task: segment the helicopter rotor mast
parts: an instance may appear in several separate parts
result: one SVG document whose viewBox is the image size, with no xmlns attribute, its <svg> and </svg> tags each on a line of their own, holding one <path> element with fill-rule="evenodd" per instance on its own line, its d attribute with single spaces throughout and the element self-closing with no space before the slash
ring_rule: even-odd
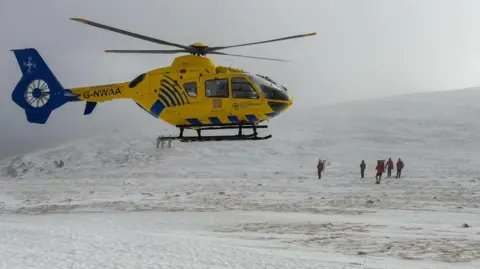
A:
<svg viewBox="0 0 480 269">
<path fill-rule="evenodd" d="M 104 50 L 108 53 L 130 53 L 153 54 L 166 54 L 187 53 L 199 56 L 206 56 L 207 54 L 222 55 L 257 59 L 279 61 L 288 61 L 288 60 L 241 55 L 218 52 L 220 50 L 237 47 L 268 43 L 281 41 L 298 38 L 316 35 L 315 32 L 304 34 L 296 35 L 273 39 L 262 41 L 226 46 L 222 46 L 210 47 L 205 44 L 197 42 L 187 46 L 162 40 L 127 31 L 80 18 L 71 18 L 71 20 L 77 21 L 88 25 L 122 34 L 158 44 L 176 47 L 180 49 L 164 50 Z"/>
</svg>

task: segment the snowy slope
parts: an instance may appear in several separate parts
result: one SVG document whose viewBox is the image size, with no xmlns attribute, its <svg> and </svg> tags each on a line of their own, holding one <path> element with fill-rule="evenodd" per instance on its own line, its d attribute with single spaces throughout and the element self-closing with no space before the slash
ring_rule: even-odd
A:
<svg viewBox="0 0 480 269">
<path fill-rule="evenodd" d="M 480 143 L 478 139 L 480 108 L 479 104 L 480 90 L 471 89 L 462 91 L 422 94 L 326 106 L 314 109 L 294 108 L 269 124 L 273 138 L 268 141 L 223 143 L 174 143 L 172 148 L 156 149 L 154 140 L 158 134 L 135 132 L 87 139 L 3 161 L 0 189 L 0 228 L 7 234 L 16 234 L 20 237 L 46 229 L 69 229 L 57 235 L 64 240 L 85 233 L 92 224 L 82 223 L 79 231 L 73 223 L 86 217 L 119 223 L 111 240 L 119 240 L 125 232 L 137 234 L 149 229 L 141 219 L 160 218 L 165 210 L 194 225 L 178 229 L 190 236 L 205 236 L 225 251 L 231 250 L 257 252 L 266 249 L 273 255 L 268 265 L 240 263 L 231 253 L 220 258 L 228 261 L 222 268 L 274 268 L 354 268 L 478 268 L 480 259 L 480 218 L 478 186 L 480 182 Z M 403 179 L 387 179 L 380 185 L 374 185 L 374 161 L 389 158 L 403 158 L 406 165 Z M 186 258 L 189 262 L 174 268 L 187 268 L 197 261 L 200 268 L 211 268 L 206 260 L 195 260 L 194 255 L 211 255 L 201 251 Z M 329 164 L 322 180 L 315 179 L 317 158 L 326 158 Z M 24 216 L 24 214 L 55 213 L 77 213 L 72 221 L 53 216 Z M 180 223 L 171 219 L 153 229 L 171 230 Z M 359 179 L 358 166 L 363 158 L 367 163 L 366 179 Z M 153 209 L 153 213 L 136 212 L 140 217 L 116 213 L 111 211 L 142 211 Z M 228 240 L 251 240 L 249 249 L 239 250 L 234 245 L 249 243 Z M 16 252 L 11 239 L 2 235 L 10 252 Z M 52 161 L 63 159 L 65 164 L 64 168 L 55 168 Z M 303 254 L 309 262 L 301 263 L 292 257 Z M 48 226 L 31 226 L 32 218 L 40 223 L 49 222 Z M 170 240 L 184 240 L 174 232 Z M 86 252 L 93 245 L 76 246 Z M 103 211 L 102 217 L 89 214 Z M 113 250 L 111 258 L 122 254 Z M 292 258 L 287 262 L 272 262 Z M 142 259 L 151 259 L 146 253 Z M 471 227 L 463 228 L 465 222 Z"/>
</svg>

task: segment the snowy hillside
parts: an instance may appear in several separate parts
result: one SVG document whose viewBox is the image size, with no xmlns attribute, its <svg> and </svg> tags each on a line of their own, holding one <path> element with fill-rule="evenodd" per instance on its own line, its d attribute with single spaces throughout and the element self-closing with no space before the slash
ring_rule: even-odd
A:
<svg viewBox="0 0 480 269">
<path fill-rule="evenodd" d="M 137 233 L 146 229 L 153 232 L 161 226 L 133 229 L 141 224 L 133 219 L 155 218 L 156 214 L 178 214 L 179 222 L 166 215 L 168 227 L 199 237 L 208 235 L 209 240 L 226 240 L 219 244 L 224 252 L 234 247 L 241 257 L 258 262 L 251 264 L 241 262 L 232 253 L 214 257 L 226 262 L 217 268 L 339 268 L 478 268 L 480 259 L 480 194 L 476 193 L 480 182 L 480 122 L 480 90 L 470 90 L 415 95 L 326 106 L 317 109 L 295 108 L 271 122 L 268 131 L 274 135 L 271 140 L 254 142 L 184 143 L 174 142 L 172 148 L 156 149 L 155 139 L 158 134 L 135 132 L 87 139 L 3 161 L 0 185 L 0 228 L 6 233 L 33 229 L 24 214 L 77 213 L 65 220 L 60 217 L 33 216 L 43 225 L 73 230 L 56 235 L 65 240 L 73 233 L 84 233 L 92 223 L 77 224 L 85 215 L 95 221 L 106 221 L 93 213 L 102 211 L 109 221 L 120 222 L 113 228 Z M 406 165 L 402 179 L 384 179 L 381 185 L 374 185 L 374 161 L 391 157 L 394 161 L 401 157 Z M 210 255 L 198 248 L 198 252 L 186 257 L 182 265 L 170 263 L 171 268 L 210 268 L 208 259 L 197 259 L 195 255 Z M 327 159 L 328 165 L 322 180 L 316 179 L 316 164 L 319 157 Z M 366 179 L 360 179 L 358 165 L 363 158 L 367 164 Z M 113 212 L 154 210 L 137 217 Z M 121 259 L 122 254 L 113 247 L 104 254 Z M 64 168 L 54 168 L 55 160 L 64 160 Z M 247 249 L 240 243 L 234 240 L 251 240 Z M 11 253 L 13 242 L 3 239 Z M 142 260 L 155 259 L 147 251 Z M 196 224 L 202 227 L 199 235 L 190 229 L 200 229 Z M 80 249 L 91 247 L 86 240 Z M 137 252 L 140 246 L 130 242 Z M 178 234 L 170 240 L 180 240 Z M 268 254 L 258 254 L 268 248 Z M 47 259 L 37 258 L 48 265 Z M 124 236 L 119 232 L 116 239 Z"/>
</svg>

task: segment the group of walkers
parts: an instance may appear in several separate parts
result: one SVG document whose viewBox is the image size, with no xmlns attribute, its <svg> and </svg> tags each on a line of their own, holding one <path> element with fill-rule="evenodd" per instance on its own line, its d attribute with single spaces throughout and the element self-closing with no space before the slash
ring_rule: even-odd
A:
<svg viewBox="0 0 480 269">
<path fill-rule="evenodd" d="M 387 178 L 390 178 L 392 175 L 392 171 L 394 168 L 394 163 L 390 157 L 386 163 L 385 164 L 385 160 L 379 160 L 377 161 L 376 172 L 377 170 L 376 177 L 376 184 L 380 184 L 381 178 L 386 169 L 387 171 Z M 401 176 L 401 172 L 404 167 L 404 164 L 400 157 L 396 163 L 396 178 L 400 178 Z M 318 178 L 321 179 L 322 172 L 324 171 L 325 165 L 325 160 L 319 159 L 317 166 Z M 366 169 L 366 164 L 364 160 L 362 160 L 360 166 L 361 179 L 362 178 L 364 178 L 364 174 Z"/>
<path fill-rule="evenodd" d="M 377 161 L 376 172 L 377 170 L 376 177 L 376 184 L 380 184 L 381 179 L 383 174 L 386 169 L 387 171 L 387 178 L 390 178 L 392 175 L 392 171 L 394 168 L 394 163 L 390 157 L 386 164 L 384 160 L 379 160 Z M 401 176 L 401 172 L 404 167 L 404 164 L 400 157 L 396 163 L 396 178 L 400 178 Z M 364 172 L 366 168 L 366 165 L 363 159 L 360 165 L 361 178 L 364 178 Z"/>
</svg>

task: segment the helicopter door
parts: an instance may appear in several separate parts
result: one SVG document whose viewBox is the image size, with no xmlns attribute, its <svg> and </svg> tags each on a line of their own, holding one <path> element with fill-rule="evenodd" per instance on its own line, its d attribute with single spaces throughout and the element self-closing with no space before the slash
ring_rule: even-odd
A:
<svg viewBox="0 0 480 269">
<path fill-rule="evenodd" d="M 229 83 L 228 78 L 216 77 L 202 77 L 200 81 L 203 87 L 202 92 L 198 94 L 199 98 L 205 101 L 210 107 L 212 112 L 222 112 L 226 114 L 230 112 L 228 101 L 230 96 Z"/>
<path fill-rule="evenodd" d="M 234 101 L 238 99 L 246 99 L 254 101 L 255 100 L 260 100 L 260 96 L 259 95 L 252 86 L 247 79 L 246 79 L 242 77 L 232 77 L 231 79 L 232 99 L 234 99 Z"/>
<path fill-rule="evenodd" d="M 191 100 L 194 102 L 196 101 L 198 93 L 197 87 L 197 83 L 198 82 L 194 81 L 183 82 L 183 87 L 185 90 L 190 100 Z"/>
<path fill-rule="evenodd" d="M 180 78 L 179 84 L 183 89 L 185 91 L 183 94 L 185 99 L 189 98 L 188 99 L 188 102 L 194 104 L 198 104 L 201 98 L 198 98 L 199 94 L 199 88 L 201 88 L 198 82 L 200 76 L 198 75 L 200 74 L 198 70 L 188 70 L 188 72 L 184 73 Z"/>
<path fill-rule="evenodd" d="M 256 106 L 260 106 L 264 103 L 259 94 L 250 83 L 246 78 L 238 76 L 240 77 L 232 77 L 231 79 L 232 103 L 233 107 L 237 109 L 246 108 L 252 108 Z"/>
</svg>

